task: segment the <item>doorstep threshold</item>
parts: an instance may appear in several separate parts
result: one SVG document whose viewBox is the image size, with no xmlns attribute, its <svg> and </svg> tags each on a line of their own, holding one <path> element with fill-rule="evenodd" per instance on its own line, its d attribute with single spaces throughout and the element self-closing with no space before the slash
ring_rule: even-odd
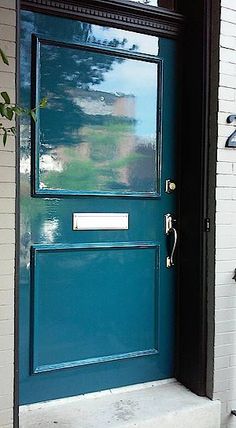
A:
<svg viewBox="0 0 236 428">
<path fill-rule="evenodd" d="M 46 428 L 50 427 L 61 428 L 181 428 L 220 428 L 220 402 L 197 396 L 173 379 L 165 381 L 152 382 L 94 393 L 86 394 L 81 396 L 21 406 L 20 411 L 20 428 Z"/>
</svg>

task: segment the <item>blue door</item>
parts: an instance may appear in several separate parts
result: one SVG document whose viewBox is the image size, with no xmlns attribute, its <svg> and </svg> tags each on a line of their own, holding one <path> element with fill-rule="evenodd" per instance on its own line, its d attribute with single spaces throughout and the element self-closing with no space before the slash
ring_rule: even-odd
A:
<svg viewBox="0 0 236 428">
<path fill-rule="evenodd" d="M 38 111 L 36 124 L 27 117 L 21 121 L 20 205 L 21 250 L 20 267 L 20 403 L 29 403 L 172 377 L 174 367 L 175 267 L 167 268 L 173 241 L 165 233 L 165 214 L 176 214 L 176 197 L 173 183 L 176 179 L 177 65 L 177 50 L 175 41 L 82 22 L 25 11 L 21 15 L 21 103 L 25 106 L 37 105 L 44 96 L 48 99 L 47 107 Z"/>
</svg>

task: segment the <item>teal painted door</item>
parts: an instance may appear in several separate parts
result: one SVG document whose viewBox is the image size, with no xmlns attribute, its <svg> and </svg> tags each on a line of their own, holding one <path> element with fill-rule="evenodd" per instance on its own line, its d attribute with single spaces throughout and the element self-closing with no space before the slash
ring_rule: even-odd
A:
<svg viewBox="0 0 236 428">
<path fill-rule="evenodd" d="M 27 117 L 21 120 L 20 203 L 20 225 L 21 241 L 20 276 L 20 403 L 29 403 L 143 382 L 173 377 L 174 366 L 175 268 L 167 269 L 168 241 L 164 227 L 164 214 L 176 212 L 176 194 L 165 192 L 165 179 L 176 179 L 176 157 L 177 53 L 175 41 L 82 22 L 24 11 L 21 15 L 21 103 L 28 108 L 47 96 L 48 106 L 38 111 L 36 124 Z M 109 218 L 96 230 L 73 230 L 73 213 L 127 214 L 128 224 L 125 228 L 116 224 L 109 228 Z"/>
</svg>

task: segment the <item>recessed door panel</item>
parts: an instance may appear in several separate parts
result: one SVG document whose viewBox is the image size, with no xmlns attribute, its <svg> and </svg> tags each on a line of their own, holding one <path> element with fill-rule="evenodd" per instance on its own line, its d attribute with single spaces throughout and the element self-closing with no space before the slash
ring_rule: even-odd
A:
<svg viewBox="0 0 236 428">
<path fill-rule="evenodd" d="M 174 219 L 176 211 L 176 191 L 166 192 L 166 180 L 176 183 L 176 145 L 178 101 L 177 46 L 175 41 L 53 16 L 23 11 L 21 15 L 21 101 L 26 108 L 35 107 L 42 97 L 47 97 L 49 105 L 37 112 L 37 122 L 25 116 L 21 122 L 20 197 L 20 243 L 21 247 L 19 292 L 20 296 L 20 403 L 29 403 L 70 396 L 127 385 L 172 377 L 174 372 L 175 267 L 167 268 L 166 261 L 169 251 L 165 227 L 165 215 L 170 212 Z"/>
<path fill-rule="evenodd" d="M 56 246 L 50 248 L 39 246 L 34 247 L 32 251 L 33 263 L 33 278 L 34 298 L 32 302 L 33 324 L 32 328 L 33 358 L 33 373 L 38 373 L 71 367 L 154 354 L 158 352 L 158 338 L 156 329 L 158 312 L 158 281 L 159 265 L 158 248 L 151 245 L 140 246 L 132 244 L 98 246 L 82 246 L 63 248 Z"/>
</svg>

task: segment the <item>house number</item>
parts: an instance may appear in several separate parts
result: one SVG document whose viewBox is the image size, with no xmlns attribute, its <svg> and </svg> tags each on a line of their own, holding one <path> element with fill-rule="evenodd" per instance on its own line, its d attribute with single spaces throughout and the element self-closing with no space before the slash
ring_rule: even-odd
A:
<svg viewBox="0 0 236 428">
<path fill-rule="evenodd" d="M 236 148 L 236 130 L 234 130 L 234 131 L 228 138 L 226 142 L 225 147 L 234 148 Z M 236 115 L 231 115 L 227 117 L 227 123 L 231 123 L 235 122 L 235 127 L 236 125 Z"/>
</svg>

